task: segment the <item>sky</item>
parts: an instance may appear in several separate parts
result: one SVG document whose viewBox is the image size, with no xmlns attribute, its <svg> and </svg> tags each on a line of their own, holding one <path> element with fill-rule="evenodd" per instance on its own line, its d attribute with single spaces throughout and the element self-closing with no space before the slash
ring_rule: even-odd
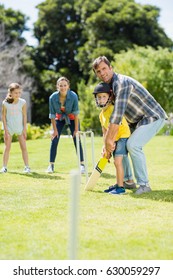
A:
<svg viewBox="0 0 173 280">
<path fill-rule="evenodd" d="M 19 10 L 26 15 L 30 17 L 30 19 L 27 23 L 27 25 L 30 29 L 30 32 L 24 32 L 23 35 L 26 39 L 29 45 L 36 45 L 37 41 L 33 36 L 32 32 L 33 28 L 33 24 L 37 19 L 38 13 L 38 9 L 36 9 L 36 6 L 40 3 L 44 2 L 44 0 L 0 0 L 0 4 L 3 4 L 5 8 L 9 8 L 10 7 L 15 10 Z M 137 0 L 134 2 L 142 4 L 149 4 L 154 5 L 160 8 L 161 9 L 160 14 L 159 23 L 160 25 L 164 30 L 168 37 L 170 37 L 173 41 L 173 18 L 172 14 L 173 8 L 173 0 Z"/>
</svg>

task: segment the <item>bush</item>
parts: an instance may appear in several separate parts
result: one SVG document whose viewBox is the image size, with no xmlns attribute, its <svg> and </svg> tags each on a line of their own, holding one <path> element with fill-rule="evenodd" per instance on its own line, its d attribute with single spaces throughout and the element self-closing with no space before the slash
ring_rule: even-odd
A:
<svg viewBox="0 0 173 280">
<path fill-rule="evenodd" d="M 27 140 L 34 140 L 42 138 L 46 138 L 49 137 L 50 133 L 50 127 L 51 126 L 47 125 L 40 127 L 35 125 L 31 125 L 29 122 L 27 125 Z M 4 141 L 4 134 L 3 125 L 1 121 L 0 124 L 0 143 L 3 143 Z M 18 137 L 15 133 L 13 136 L 12 142 L 14 142 L 18 141 Z"/>
</svg>

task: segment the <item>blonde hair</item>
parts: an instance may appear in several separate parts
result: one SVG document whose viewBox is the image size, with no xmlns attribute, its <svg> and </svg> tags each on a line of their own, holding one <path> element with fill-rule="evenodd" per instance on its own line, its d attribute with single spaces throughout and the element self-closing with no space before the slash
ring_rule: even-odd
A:
<svg viewBox="0 0 173 280">
<path fill-rule="evenodd" d="M 14 99 L 12 98 L 11 93 L 16 89 L 22 89 L 22 86 L 20 84 L 16 83 L 11 83 L 8 88 L 8 92 L 7 95 L 5 99 L 5 101 L 9 103 L 13 103 Z"/>
<path fill-rule="evenodd" d="M 70 81 L 65 77 L 64 76 L 60 77 L 57 81 L 57 85 L 62 81 L 66 81 L 70 87 Z"/>
</svg>

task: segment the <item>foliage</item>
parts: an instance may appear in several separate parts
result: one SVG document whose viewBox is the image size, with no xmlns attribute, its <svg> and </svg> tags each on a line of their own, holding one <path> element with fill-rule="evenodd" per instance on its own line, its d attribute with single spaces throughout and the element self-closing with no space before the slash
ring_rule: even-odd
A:
<svg viewBox="0 0 173 280">
<path fill-rule="evenodd" d="M 92 93 L 95 87 L 91 86 L 86 87 L 83 80 L 82 80 L 80 84 L 78 84 L 79 102 L 80 113 L 81 125 L 81 129 L 84 131 L 91 130 L 97 135 L 101 135 L 101 127 L 99 119 L 99 110 L 96 106 L 95 99 Z"/>
<path fill-rule="evenodd" d="M 112 60 L 115 53 L 132 48 L 134 44 L 141 46 L 149 45 L 155 48 L 158 46 L 168 47 L 172 45 L 171 40 L 167 38 L 162 28 L 160 28 L 157 22 L 159 14 L 159 10 L 157 7 L 148 5 L 141 5 L 136 3 L 132 0 L 124 0 L 118 1 L 110 0 L 100 1 L 101 6 L 95 9 L 89 17 L 85 18 L 85 22 L 84 29 L 86 38 L 86 42 L 79 49 L 77 56 L 81 69 L 84 71 L 85 77 L 90 70 L 91 61 L 100 55 L 105 55 Z M 85 9 L 85 5 L 81 4 L 81 10 Z"/>
<path fill-rule="evenodd" d="M 173 136 L 173 113 L 170 113 L 168 116 L 168 120 L 166 122 L 165 126 L 159 131 L 158 135 L 168 135 Z"/>
<path fill-rule="evenodd" d="M 5 41 L 7 41 L 7 43 L 10 43 L 15 40 L 19 40 L 21 43 L 26 41 L 22 36 L 22 34 L 23 32 L 28 30 L 27 25 L 26 27 L 26 22 L 28 19 L 29 18 L 19 11 L 15 11 L 12 9 L 11 8 L 5 9 L 3 5 L 0 4 L 0 25 L 3 24 L 5 33 L 4 35 L 5 37 Z"/>
<path fill-rule="evenodd" d="M 173 256 L 172 246 L 173 240 L 173 221 L 172 217 L 173 205 L 173 192 L 172 188 L 173 182 L 172 164 L 173 152 L 173 137 L 156 136 L 146 145 L 145 149 L 152 192 L 138 196 L 134 195 L 132 191 L 128 191 L 123 197 L 106 194 L 102 191 L 115 182 L 115 169 L 112 161 L 108 164 L 92 192 L 83 192 L 86 180 L 83 174 L 81 180 L 79 207 L 78 248 L 77 259 L 82 260 L 135 260 L 161 260 L 172 260 Z M 54 174 L 44 174 L 48 164 L 50 140 L 46 139 L 40 139 L 27 142 L 30 164 L 32 172 L 29 176 L 22 173 L 23 165 L 19 143 L 13 143 L 8 166 L 8 173 L 0 175 L 1 179 L 0 190 L 0 207 L 1 211 L 0 220 L 0 260 L 69 260 L 69 239 L 71 222 L 70 218 L 71 192 L 70 183 L 70 171 L 77 168 L 77 160 L 72 138 L 62 138 L 59 144 L 58 155 Z M 102 137 L 94 137 L 96 161 L 100 156 L 100 152 L 102 145 Z M 92 172 L 92 161 L 88 160 L 88 171 Z M 87 139 L 87 150 L 91 150 L 89 138 Z M 0 150 L 4 147 L 1 143 Z"/>
<path fill-rule="evenodd" d="M 166 35 L 164 31 L 159 25 L 157 21 L 159 16 L 159 9 L 154 6 L 137 4 L 132 0 L 123 0 L 119 1 L 109 0 L 95 0 L 91 1 L 73 0 L 68 1 L 64 0 L 46 0 L 37 6 L 39 11 L 38 15 L 38 19 L 34 27 L 34 32 L 39 43 L 37 47 L 33 49 L 31 55 L 37 70 L 34 75 L 38 86 L 37 91 L 33 93 L 33 112 L 34 122 L 40 124 L 48 121 L 48 114 L 46 110 L 49 96 L 54 90 L 55 80 L 62 75 L 66 76 L 71 82 L 71 86 L 74 91 L 77 91 L 78 85 L 83 78 L 88 83 L 92 74 L 91 63 L 93 59 L 99 55 L 104 54 L 112 61 L 115 53 L 132 48 L 134 44 L 141 46 L 149 45 L 155 48 L 158 46 L 167 47 L 171 47 L 173 43 Z"/>
<path fill-rule="evenodd" d="M 150 47 L 137 47 L 137 46 L 133 49 L 129 49 L 127 52 L 123 51 L 121 53 L 114 56 L 114 61 L 112 64 L 116 72 L 131 76 L 141 82 L 168 113 L 173 111 L 173 101 L 172 103 L 173 97 L 173 53 L 168 49 L 160 47 L 156 50 Z"/>
<path fill-rule="evenodd" d="M 29 122 L 27 125 L 27 140 L 34 140 L 42 138 L 46 138 L 49 137 L 50 133 L 50 127 L 51 126 L 47 125 L 40 127 L 33 124 L 32 126 Z M 4 141 L 4 132 L 2 122 L 0 122 L 0 143 L 3 143 Z M 14 142 L 18 141 L 18 137 L 15 133 L 13 136 L 12 142 Z"/>
<path fill-rule="evenodd" d="M 33 122 L 37 125 L 42 125 L 49 122 L 48 115 L 48 102 L 50 94 L 55 91 L 56 80 L 61 76 L 67 76 L 71 83 L 71 89 L 78 93 L 78 87 L 80 90 L 80 83 L 84 80 L 87 88 L 96 83 L 96 79 L 92 71 L 91 63 L 98 55 L 105 55 L 112 61 L 114 61 L 114 56 L 123 51 L 129 54 L 129 50 L 136 50 L 135 45 L 139 47 L 151 46 L 153 49 L 150 56 L 150 71 L 152 75 L 148 75 L 146 80 L 147 88 L 150 89 L 154 96 L 158 92 L 157 98 L 169 111 L 172 95 L 171 85 L 167 75 L 170 71 L 172 58 L 171 54 L 173 43 L 166 35 L 164 31 L 159 25 L 158 20 L 160 11 L 158 7 L 149 5 L 142 5 L 137 3 L 133 0 L 95 0 L 91 1 L 75 0 L 46 0 L 37 6 L 39 12 L 37 21 L 35 22 L 34 29 L 35 36 L 38 40 L 38 46 L 25 48 L 26 52 L 19 57 L 23 64 L 20 68 L 20 75 L 24 74 L 22 80 L 25 84 L 26 74 L 30 77 L 26 84 L 29 85 L 29 90 L 32 91 L 32 116 Z M 28 18 L 18 11 L 14 11 L 11 9 L 4 9 L 3 5 L 0 5 L 0 25 L 5 26 L 5 39 L 4 44 L 10 44 L 15 39 L 21 41 L 23 31 L 27 30 L 26 23 Z M 94 114 L 85 110 L 86 119 L 81 120 L 84 128 L 93 124 L 95 128 L 95 121 L 89 120 Z M 82 104 L 83 108 L 87 109 L 91 96 L 86 99 L 87 104 Z M 157 58 L 151 54 L 155 54 L 154 50 L 158 50 L 157 54 Z M 138 53 L 138 57 L 144 61 L 144 57 Z M 164 71 L 160 70 L 164 64 Z M 155 70 L 155 76 L 152 74 Z M 158 78 L 156 73 L 159 73 Z"/>
</svg>

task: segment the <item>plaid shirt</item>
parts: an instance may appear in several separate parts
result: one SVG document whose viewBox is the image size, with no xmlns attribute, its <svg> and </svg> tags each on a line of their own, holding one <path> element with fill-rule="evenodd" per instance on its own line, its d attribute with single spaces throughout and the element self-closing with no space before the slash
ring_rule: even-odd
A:
<svg viewBox="0 0 173 280">
<path fill-rule="evenodd" d="M 123 116 L 125 117 L 130 127 L 137 127 L 151 123 L 155 121 L 160 118 L 167 119 L 167 116 L 165 112 L 158 102 L 154 98 L 139 82 L 128 76 L 123 75 L 114 73 L 112 78 L 111 85 L 113 92 L 115 96 L 115 103 L 114 110 L 110 118 L 110 123 L 120 124 Z"/>
</svg>

